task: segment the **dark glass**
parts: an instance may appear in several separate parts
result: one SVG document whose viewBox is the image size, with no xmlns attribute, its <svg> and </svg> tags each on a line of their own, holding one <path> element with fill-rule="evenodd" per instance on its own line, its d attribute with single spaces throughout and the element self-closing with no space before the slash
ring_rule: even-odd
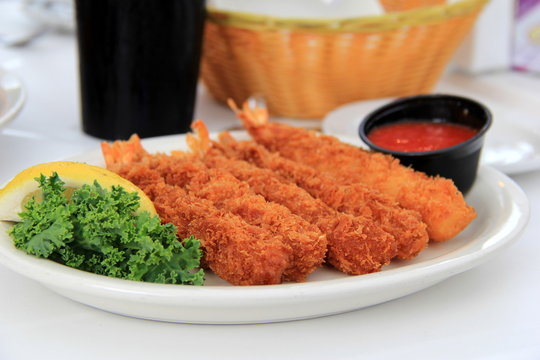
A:
<svg viewBox="0 0 540 360">
<path fill-rule="evenodd" d="M 189 132 L 195 105 L 205 11 L 205 0 L 75 0 L 79 57 L 82 125 L 85 133 L 104 139 L 126 139 L 134 133 L 146 137 Z"/>
</svg>

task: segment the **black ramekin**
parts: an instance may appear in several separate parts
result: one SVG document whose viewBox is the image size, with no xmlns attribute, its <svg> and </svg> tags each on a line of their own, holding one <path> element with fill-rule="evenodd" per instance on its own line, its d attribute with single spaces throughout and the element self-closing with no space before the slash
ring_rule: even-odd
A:
<svg viewBox="0 0 540 360">
<path fill-rule="evenodd" d="M 360 125 L 359 130 L 360 137 L 372 150 L 391 155 L 399 159 L 402 164 L 408 166 L 432 176 L 439 175 L 453 180 L 458 189 L 465 194 L 472 186 L 476 177 L 480 157 L 485 135 L 492 122 L 492 115 L 488 108 L 478 102 L 468 98 L 444 94 L 431 94 L 402 98 L 394 101 L 377 109 L 366 116 Z M 428 121 L 455 123 L 471 127 L 479 131 L 475 136 L 457 145 L 438 150 L 425 152 L 403 152 L 386 149 L 372 143 L 368 137 L 369 133 L 375 128 L 404 120 L 409 121 Z"/>
</svg>

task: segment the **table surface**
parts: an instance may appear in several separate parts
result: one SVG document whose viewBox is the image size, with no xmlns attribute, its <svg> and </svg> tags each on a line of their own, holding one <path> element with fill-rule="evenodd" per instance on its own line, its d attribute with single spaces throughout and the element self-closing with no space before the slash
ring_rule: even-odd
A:
<svg viewBox="0 0 540 360">
<path fill-rule="evenodd" d="M 227 359 L 279 358 L 312 359 L 344 359 L 365 357 L 371 359 L 399 358 L 476 359 L 540 359 L 540 288 L 539 283 L 540 225 L 536 220 L 540 211 L 540 172 L 534 171 L 511 177 L 524 189 L 531 203 L 531 220 L 520 240 L 490 261 L 420 292 L 386 303 L 355 311 L 321 318 L 281 323 L 250 325 L 197 325 L 166 323 L 130 318 L 101 311 L 67 299 L 5 268 L 0 265 L 0 360 L 41 358 L 68 359 L 128 358 L 133 359 L 183 357 L 205 359 L 217 357 Z M 36 163 L 61 159 L 73 154 L 96 149 L 100 140 L 84 135 L 80 129 L 77 65 L 74 39 L 68 35 L 48 34 L 25 48 L 0 48 L 0 65 L 23 79 L 28 95 L 27 103 L 18 117 L 0 132 L 0 183 L 4 182 L 19 171 Z M 470 76 L 448 73 L 439 86 L 451 85 L 455 89 L 510 107 L 519 107 L 539 115 L 540 78 L 518 73 L 502 73 Z M 229 109 L 212 101 L 201 86 L 197 107 L 197 116 L 205 120 L 213 131 L 239 126 Z M 530 125 L 537 131 L 540 127 L 540 118 L 537 123 Z"/>
</svg>

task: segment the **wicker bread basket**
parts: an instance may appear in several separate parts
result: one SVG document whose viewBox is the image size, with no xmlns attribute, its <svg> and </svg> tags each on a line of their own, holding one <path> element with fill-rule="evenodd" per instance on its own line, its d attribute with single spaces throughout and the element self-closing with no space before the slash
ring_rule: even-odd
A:
<svg viewBox="0 0 540 360">
<path fill-rule="evenodd" d="M 294 19 L 225 11 L 209 8 L 206 26 L 201 71 L 202 79 L 209 92 L 217 100 L 224 103 L 230 97 L 239 104 L 254 94 L 263 96 L 272 115 L 294 118 L 318 119 L 337 107 L 347 103 L 365 99 L 411 95 L 430 92 L 434 86 L 460 43 L 472 26 L 487 0 L 463 0 L 446 5 L 443 0 L 380 0 L 387 13 L 381 16 L 340 19 Z"/>
</svg>

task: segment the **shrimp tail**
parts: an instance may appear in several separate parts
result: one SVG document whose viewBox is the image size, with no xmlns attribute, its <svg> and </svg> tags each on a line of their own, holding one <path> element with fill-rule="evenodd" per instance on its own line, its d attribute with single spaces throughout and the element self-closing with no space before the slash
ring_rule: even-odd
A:
<svg viewBox="0 0 540 360">
<path fill-rule="evenodd" d="M 133 134 L 128 141 L 114 141 L 113 143 L 103 142 L 101 144 L 101 148 L 107 168 L 109 168 L 115 165 L 128 164 L 141 160 L 144 156 L 148 155 L 147 151 L 143 148 L 139 137 L 137 134 Z"/>
<path fill-rule="evenodd" d="M 233 111 L 246 128 L 257 127 L 263 125 L 267 123 L 269 119 L 269 114 L 262 100 L 258 98 L 251 98 L 246 101 L 242 104 L 242 109 L 238 108 L 234 100 L 230 99 L 229 98 L 227 102 L 229 106 Z"/>
<path fill-rule="evenodd" d="M 191 126 L 193 133 L 188 133 L 186 136 L 186 141 L 188 145 L 192 152 L 197 154 L 202 157 L 211 147 L 211 143 L 208 129 L 205 123 L 201 120 L 195 120 Z"/>
</svg>

